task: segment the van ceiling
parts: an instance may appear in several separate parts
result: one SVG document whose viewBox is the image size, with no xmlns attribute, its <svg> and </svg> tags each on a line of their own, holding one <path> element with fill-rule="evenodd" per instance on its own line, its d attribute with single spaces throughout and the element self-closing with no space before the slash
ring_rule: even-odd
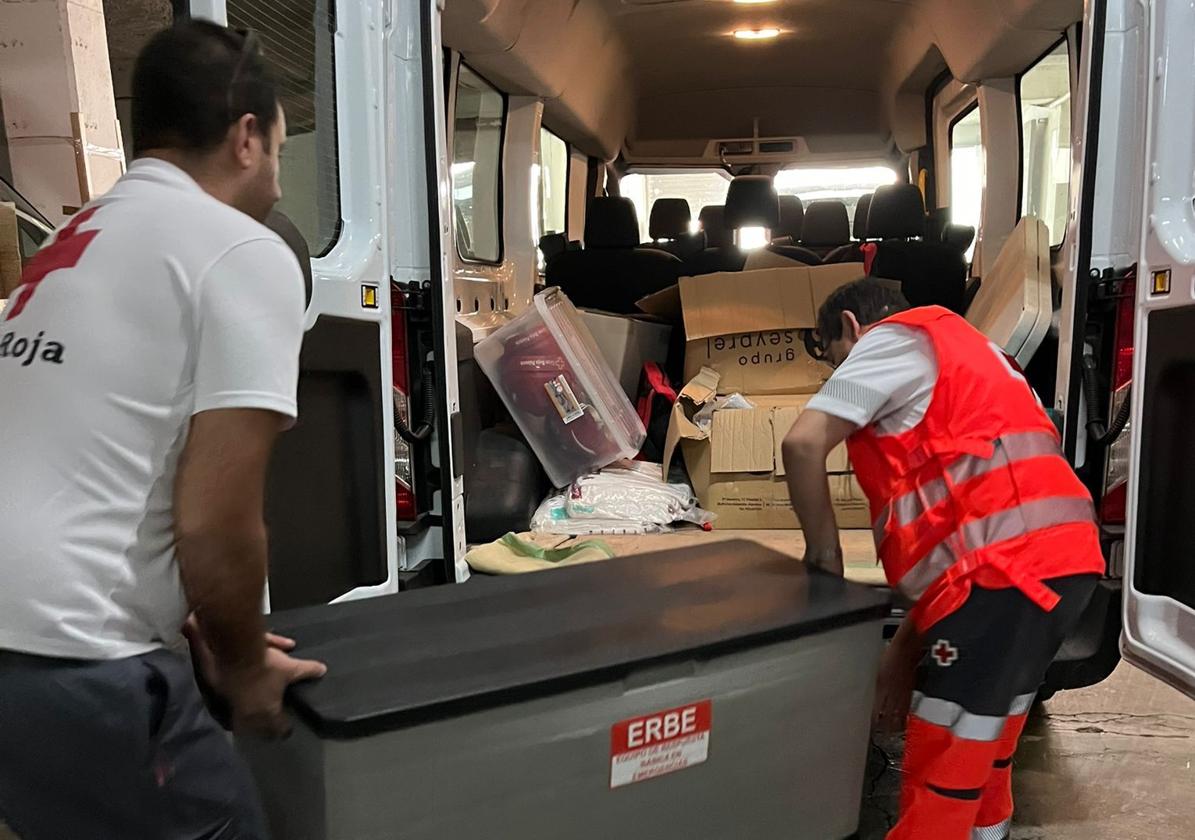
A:
<svg viewBox="0 0 1195 840">
<path fill-rule="evenodd" d="M 906 150 L 924 145 L 924 94 L 935 77 L 948 67 L 959 80 L 971 82 L 1014 75 L 1045 51 L 1082 15 L 1082 0 L 784 0 L 747 6 L 726 0 L 446 0 L 444 44 L 462 52 L 466 61 L 509 93 L 543 97 L 546 123 L 587 153 L 610 159 L 622 153 L 630 160 L 689 161 L 702 155 L 712 139 L 752 138 L 757 124 L 760 136 L 801 136 L 813 155 L 883 155 L 894 143 Z M 778 39 L 752 42 L 734 39 L 735 29 L 780 28 Z"/>
</svg>

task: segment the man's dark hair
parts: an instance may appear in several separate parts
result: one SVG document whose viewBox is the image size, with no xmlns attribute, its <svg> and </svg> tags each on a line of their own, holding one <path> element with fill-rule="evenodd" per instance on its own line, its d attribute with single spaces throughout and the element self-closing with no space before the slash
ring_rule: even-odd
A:
<svg viewBox="0 0 1195 840">
<path fill-rule="evenodd" d="M 907 310 L 911 307 L 900 291 L 898 282 L 872 277 L 864 277 L 838 288 L 823 303 L 817 316 L 817 328 L 822 348 L 827 347 L 831 341 L 843 338 L 842 312 L 853 312 L 861 327 L 873 324 L 891 315 Z"/>
<path fill-rule="evenodd" d="M 241 33 L 203 20 L 186 20 L 156 34 L 138 55 L 133 78 L 132 134 L 135 158 L 152 149 L 173 149 L 192 152 L 206 152 L 218 146 L 226 137 L 229 127 L 246 114 L 254 114 L 262 136 L 268 138 L 277 118 L 278 92 L 252 33 Z"/>
</svg>

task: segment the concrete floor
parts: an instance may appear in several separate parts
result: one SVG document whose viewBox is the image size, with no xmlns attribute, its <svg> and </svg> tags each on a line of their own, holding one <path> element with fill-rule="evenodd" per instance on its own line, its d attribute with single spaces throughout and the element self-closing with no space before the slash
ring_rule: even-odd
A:
<svg viewBox="0 0 1195 840">
<path fill-rule="evenodd" d="M 1017 807 L 1012 840 L 1165 840 L 1195 837 L 1195 702 L 1123 663 L 1108 681 L 1091 688 L 1058 694 L 1030 721 L 1015 761 L 1014 784 Z M 900 774 L 894 769 L 885 770 L 877 757 L 871 769 L 882 774 L 865 800 L 860 840 L 882 840 L 896 808 Z M 896 759 L 900 750 L 900 739 L 880 743 Z"/>
</svg>

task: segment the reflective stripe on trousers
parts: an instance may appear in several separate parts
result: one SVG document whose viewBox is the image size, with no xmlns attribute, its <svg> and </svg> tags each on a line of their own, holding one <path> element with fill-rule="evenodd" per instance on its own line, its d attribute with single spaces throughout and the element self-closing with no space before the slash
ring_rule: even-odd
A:
<svg viewBox="0 0 1195 840">
<path fill-rule="evenodd" d="M 1094 507 L 1088 498 L 1053 497 L 1029 502 L 994 513 L 986 517 L 967 522 L 932 549 L 904 574 L 896 587 L 901 593 L 913 600 L 919 599 L 933 583 L 964 555 L 1031 532 L 1061 525 L 1092 522 L 1094 518 Z"/>
<path fill-rule="evenodd" d="M 943 478 L 934 479 L 896 498 L 885 507 L 873 523 L 873 532 L 877 546 L 882 542 L 890 519 L 895 518 L 895 528 L 901 528 L 911 524 L 926 511 L 945 500 L 950 492 L 950 486 L 959 484 L 1015 462 L 1043 456 L 1062 454 L 1056 439 L 1051 433 L 1034 431 L 1008 435 L 995 441 L 992 457 L 986 458 L 970 455 L 960 457 L 946 468 L 949 483 Z"/>
<path fill-rule="evenodd" d="M 1029 713 L 1037 692 L 1020 695 L 1015 698 L 1007 714 L 999 716 L 979 715 L 971 713 L 958 703 L 927 696 L 921 692 L 914 692 L 910 712 L 915 716 L 926 722 L 950 731 L 956 737 L 972 741 L 991 742 L 999 739 L 1009 716 L 1023 715 Z"/>
<path fill-rule="evenodd" d="M 993 826 L 983 827 L 977 827 L 972 830 L 972 836 L 971 840 L 1006 840 L 1009 838 L 1011 829 L 1011 819 L 1007 819 Z"/>
</svg>

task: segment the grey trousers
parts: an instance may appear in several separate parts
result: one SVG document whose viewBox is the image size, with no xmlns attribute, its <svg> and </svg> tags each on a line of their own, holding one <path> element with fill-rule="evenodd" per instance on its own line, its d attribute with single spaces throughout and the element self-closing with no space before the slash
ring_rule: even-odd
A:
<svg viewBox="0 0 1195 840">
<path fill-rule="evenodd" d="M 108 661 L 85 661 L 45 658 L 0 651 L 0 816 L 22 840 L 265 840 L 268 834 L 252 780 L 225 733 L 206 711 L 187 660 L 161 649 L 138 657 Z"/>
</svg>

